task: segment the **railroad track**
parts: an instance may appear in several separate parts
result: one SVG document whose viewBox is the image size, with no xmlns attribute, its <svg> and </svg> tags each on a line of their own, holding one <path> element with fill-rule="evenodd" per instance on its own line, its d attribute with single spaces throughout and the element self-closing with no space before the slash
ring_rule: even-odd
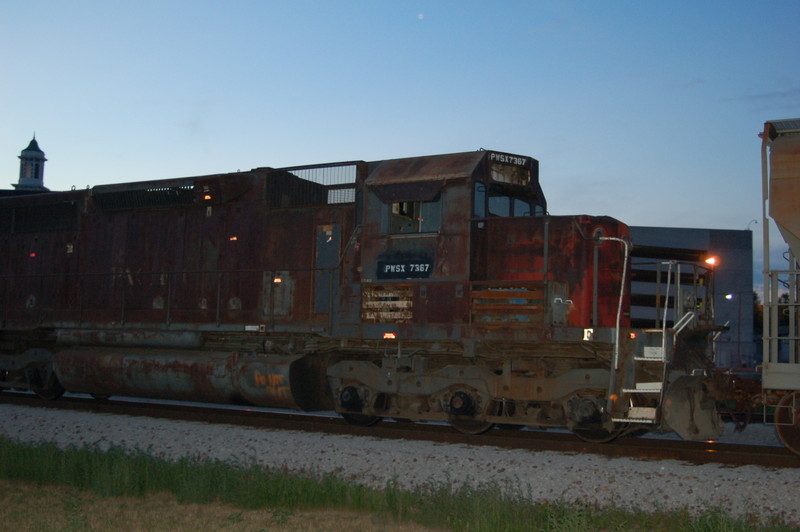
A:
<svg viewBox="0 0 800 532">
<path fill-rule="evenodd" d="M 777 468 L 800 468 L 800 457 L 781 447 L 642 438 L 623 438 L 609 444 L 586 443 L 570 433 L 551 431 L 539 431 L 504 429 L 498 428 L 479 436 L 472 436 L 456 432 L 446 425 L 396 422 L 383 422 L 371 427 L 354 426 L 337 417 L 304 414 L 253 408 L 147 402 L 114 399 L 102 400 L 80 397 L 65 397 L 55 401 L 45 401 L 33 395 L 5 392 L 0 395 L 0 403 L 24 406 L 155 418 L 275 429 L 375 437 L 390 439 L 403 439 L 541 451 L 553 451 L 576 454 L 589 453 L 612 458 L 629 458 L 653 460 L 676 460 L 700 464 L 724 464 L 733 466 L 754 465 Z"/>
</svg>

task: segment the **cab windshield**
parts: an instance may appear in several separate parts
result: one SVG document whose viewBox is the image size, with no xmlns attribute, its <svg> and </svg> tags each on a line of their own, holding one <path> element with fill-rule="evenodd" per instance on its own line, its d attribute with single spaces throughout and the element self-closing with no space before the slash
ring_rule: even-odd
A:
<svg viewBox="0 0 800 532">
<path fill-rule="evenodd" d="M 474 202 L 473 213 L 476 218 L 495 217 L 515 217 L 538 216 L 544 215 L 544 209 L 534 201 L 529 190 L 522 187 L 501 186 L 494 184 L 488 186 L 482 183 L 475 183 L 474 192 Z"/>
</svg>

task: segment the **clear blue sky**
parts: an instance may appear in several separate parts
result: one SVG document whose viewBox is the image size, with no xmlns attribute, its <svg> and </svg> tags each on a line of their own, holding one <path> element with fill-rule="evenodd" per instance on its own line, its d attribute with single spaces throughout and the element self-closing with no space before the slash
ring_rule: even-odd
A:
<svg viewBox="0 0 800 532">
<path fill-rule="evenodd" d="M 552 214 L 608 214 L 632 225 L 753 229 L 759 249 L 760 219 L 760 131 L 765 120 L 800 117 L 800 0 L 750 1 L 586 2 L 368 1 L 38 1 L 33 3 L 4 0 L 0 24 L 0 188 L 17 182 L 20 153 L 34 132 L 48 159 L 44 182 L 53 191 L 101 184 L 356 159 L 371 160 L 488 148 L 533 156 L 541 162 L 541 180 Z"/>
</svg>

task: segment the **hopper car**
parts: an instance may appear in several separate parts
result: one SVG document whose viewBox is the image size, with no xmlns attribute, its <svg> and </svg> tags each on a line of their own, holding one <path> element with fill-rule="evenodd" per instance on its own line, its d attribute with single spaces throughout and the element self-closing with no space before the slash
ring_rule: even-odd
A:
<svg viewBox="0 0 800 532">
<path fill-rule="evenodd" d="M 794 452 L 800 454 L 800 343 L 800 267 L 797 262 L 800 255 L 800 118 L 767 121 L 760 135 L 762 142 L 762 188 L 763 272 L 763 363 L 761 367 L 762 391 L 762 403 L 765 409 L 774 412 L 772 418 L 781 442 Z M 770 256 L 770 217 L 774 222 L 786 246 L 785 261 L 775 265 Z"/>
<path fill-rule="evenodd" d="M 87 189 L 0 198 L 0 388 L 31 390 L 51 400 L 68 391 L 103 397 L 123 395 L 194 401 L 236 403 L 308 410 L 334 410 L 352 424 L 370 425 L 384 418 L 448 423 L 461 432 L 479 434 L 497 424 L 521 427 L 566 427 L 585 440 L 604 442 L 646 430 L 673 431 L 688 439 L 715 439 L 721 432 L 712 362 L 713 336 L 721 330 L 713 321 L 712 270 L 669 259 L 658 264 L 657 317 L 649 327 L 631 327 L 631 242 L 626 224 L 607 216 L 549 214 L 535 158 L 488 150 L 367 162 L 358 161 L 96 186 Z"/>
</svg>

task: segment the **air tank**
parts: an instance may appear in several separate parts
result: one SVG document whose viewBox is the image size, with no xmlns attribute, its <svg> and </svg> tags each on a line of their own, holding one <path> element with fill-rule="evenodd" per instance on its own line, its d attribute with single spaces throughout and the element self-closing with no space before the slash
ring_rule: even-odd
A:
<svg viewBox="0 0 800 532">
<path fill-rule="evenodd" d="M 162 349 L 101 347 L 75 347 L 58 352 L 54 359 L 55 373 L 62 386 L 68 391 L 91 394 L 97 396 L 130 396 L 204 402 L 248 404 L 271 407 L 310 410 L 333 409 L 333 403 L 326 393 L 325 374 L 315 357 L 308 355 L 274 355 Z"/>
</svg>

